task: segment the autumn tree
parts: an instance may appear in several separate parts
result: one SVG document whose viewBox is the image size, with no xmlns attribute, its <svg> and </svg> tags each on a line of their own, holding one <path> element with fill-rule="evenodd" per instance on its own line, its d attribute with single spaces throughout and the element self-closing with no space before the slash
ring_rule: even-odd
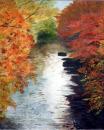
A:
<svg viewBox="0 0 104 130">
<path fill-rule="evenodd" d="M 84 80 L 85 92 L 87 99 L 89 102 L 90 110 L 94 110 L 101 111 L 104 107 L 104 81 L 104 29 L 103 31 L 104 25 L 104 1 L 92 1 L 94 0 L 89 1 L 79 0 L 75 0 L 73 3 L 63 10 L 61 14 L 57 17 L 59 25 L 58 26 L 58 32 L 61 38 L 63 38 L 66 42 L 67 40 L 67 45 L 72 52 L 71 57 L 77 59 L 79 59 L 82 63 L 83 61 L 83 65 L 78 71 L 83 74 L 85 78 Z"/>
<path fill-rule="evenodd" d="M 20 13 L 17 8 L 14 0 L 0 0 L 0 118 L 3 118 L 5 115 L 5 111 L 7 110 L 8 106 L 16 106 L 15 102 L 13 101 L 11 97 L 16 91 L 21 91 L 19 92 L 23 93 L 24 89 L 27 85 L 29 76 L 31 76 L 33 73 L 33 67 L 31 62 L 29 58 L 28 57 L 31 49 L 33 45 L 33 38 L 28 32 L 29 26 L 27 22 L 26 23 L 23 17 Z"/>
<path fill-rule="evenodd" d="M 15 0 L 18 8 L 23 15 L 24 18 L 31 26 L 30 30 L 35 39 L 36 39 L 38 34 L 40 30 L 37 30 L 37 26 L 39 27 L 40 25 L 44 25 L 40 23 L 44 23 L 45 20 L 47 23 L 47 19 L 49 21 L 50 19 L 54 19 L 54 15 L 55 17 L 58 11 L 55 7 L 54 9 L 54 4 L 55 0 L 33 0 L 35 1 L 31 0 Z M 55 23 L 55 20 L 54 21 Z"/>
</svg>

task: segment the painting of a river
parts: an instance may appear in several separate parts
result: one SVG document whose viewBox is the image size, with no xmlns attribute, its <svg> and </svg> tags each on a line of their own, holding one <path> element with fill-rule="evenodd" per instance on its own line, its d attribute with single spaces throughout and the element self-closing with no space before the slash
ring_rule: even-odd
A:
<svg viewBox="0 0 104 130">
<path fill-rule="evenodd" d="M 100 0 L 0 0 L 0 130 L 103 130 L 104 128 L 104 54 L 104 5 L 104 1 Z"/>
</svg>

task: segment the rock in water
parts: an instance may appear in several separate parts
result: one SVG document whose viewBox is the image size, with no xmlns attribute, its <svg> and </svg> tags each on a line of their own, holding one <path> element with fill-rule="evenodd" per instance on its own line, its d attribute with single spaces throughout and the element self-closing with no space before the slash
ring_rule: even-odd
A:
<svg viewBox="0 0 104 130">
<path fill-rule="evenodd" d="M 68 55 L 64 52 L 58 52 L 58 56 L 65 56 Z"/>
</svg>

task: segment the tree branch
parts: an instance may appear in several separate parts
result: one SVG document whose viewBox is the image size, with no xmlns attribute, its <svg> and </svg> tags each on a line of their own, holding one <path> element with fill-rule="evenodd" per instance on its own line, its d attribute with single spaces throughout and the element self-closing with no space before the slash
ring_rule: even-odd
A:
<svg viewBox="0 0 104 130">
<path fill-rule="evenodd" d="M 20 5 L 19 7 L 26 5 L 32 2 L 33 1 L 29 1 L 27 2 L 26 2 Z"/>
<path fill-rule="evenodd" d="M 9 28 L 9 27 L 14 28 L 19 28 L 20 30 L 21 27 L 9 25 L 0 25 L 0 27 L 4 27 Z"/>
<path fill-rule="evenodd" d="M 26 16 L 25 20 L 30 18 L 32 16 L 37 13 L 37 12 L 40 8 L 40 6 L 38 6 L 34 12 L 27 17 Z M 45 0 L 41 0 L 39 4 L 41 5 L 44 1 Z"/>
</svg>

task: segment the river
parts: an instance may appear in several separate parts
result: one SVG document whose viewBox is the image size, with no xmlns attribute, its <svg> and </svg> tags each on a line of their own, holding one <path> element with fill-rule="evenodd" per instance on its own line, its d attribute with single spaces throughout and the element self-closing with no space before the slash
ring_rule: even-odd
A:
<svg viewBox="0 0 104 130">
<path fill-rule="evenodd" d="M 9 119 L 16 124 L 16 130 L 69 130 L 74 129 L 73 126 L 72 118 L 70 110 L 70 103 L 71 102 L 67 101 L 66 96 L 74 94 L 73 90 L 71 89 L 70 85 L 74 85 L 74 84 L 71 80 L 72 76 L 66 73 L 63 67 L 63 62 L 62 58 L 66 58 L 64 57 L 58 56 L 58 52 L 61 51 L 66 51 L 61 45 L 57 45 L 53 44 L 54 45 L 48 45 L 39 50 L 38 49 L 34 49 L 32 53 L 32 59 L 36 65 L 36 73 L 34 81 L 30 80 L 28 86 L 25 90 L 23 94 L 21 94 L 18 92 L 11 97 L 14 99 L 17 105 L 16 109 L 9 107 L 7 112 L 6 115 L 8 119 Z"/>
</svg>

